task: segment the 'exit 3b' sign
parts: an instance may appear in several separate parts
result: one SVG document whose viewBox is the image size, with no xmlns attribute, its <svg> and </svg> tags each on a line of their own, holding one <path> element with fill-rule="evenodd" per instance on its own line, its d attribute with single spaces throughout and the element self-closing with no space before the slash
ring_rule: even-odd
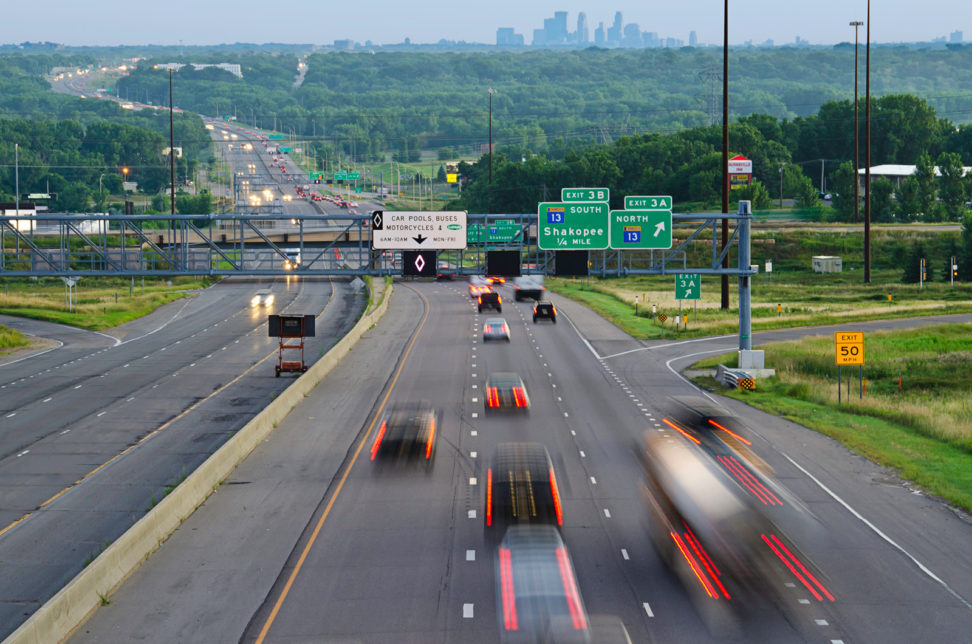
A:
<svg viewBox="0 0 972 644">
<path fill-rule="evenodd" d="M 562 188 L 562 197 L 561 201 L 566 202 L 609 202 L 609 189 L 605 188 Z"/>
</svg>

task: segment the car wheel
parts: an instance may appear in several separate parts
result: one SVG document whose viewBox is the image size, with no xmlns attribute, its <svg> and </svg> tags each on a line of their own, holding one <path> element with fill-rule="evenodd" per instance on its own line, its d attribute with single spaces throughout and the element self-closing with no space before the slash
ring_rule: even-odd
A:
<svg viewBox="0 0 972 644">
<path fill-rule="evenodd" d="M 502 311 L 502 307 L 497 307 L 497 311 L 501 313 Z"/>
<path fill-rule="evenodd" d="M 482 305 L 478 306 L 478 312 L 481 313 L 482 311 L 482 306 L 480 306 Z"/>
<path fill-rule="evenodd" d="M 537 322 L 537 317 L 535 314 L 533 317 L 533 323 L 536 324 Z"/>
<path fill-rule="evenodd" d="M 552 321 L 555 325 L 557 321 L 555 316 L 553 319 L 552 317 Z"/>
</svg>

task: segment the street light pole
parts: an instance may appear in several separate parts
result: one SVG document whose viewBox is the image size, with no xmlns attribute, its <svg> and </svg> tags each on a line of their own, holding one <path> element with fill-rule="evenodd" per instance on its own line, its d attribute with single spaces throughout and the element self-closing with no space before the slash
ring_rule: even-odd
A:
<svg viewBox="0 0 972 644">
<path fill-rule="evenodd" d="M 489 180 L 488 178 L 489 190 L 487 200 L 487 210 L 490 211 L 491 199 L 492 167 L 493 155 L 492 132 L 492 97 L 494 93 L 493 89 L 489 88 L 488 92 L 489 102 L 489 115 L 488 138 L 489 170 Z"/>
<path fill-rule="evenodd" d="M 866 63 L 865 136 L 865 166 L 865 202 L 864 225 L 864 282 L 869 284 L 871 280 L 870 231 L 870 217 L 871 201 L 870 197 L 871 185 L 870 169 L 871 165 L 870 132 L 870 26 L 870 0 L 867 1 L 866 30 Z"/>
<path fill-rule="evenodd" d="M 724 1 L 724 36 L 723 59 L 723 118 L 722 141 L 722 212 L 727 215 L 729 211 L 729 190 L 728 157 L 729 138 L 728 125 L 729 112 L 728 103 L 728 56 L 729 52 L 728 39 L 729 0 Z M 724 273 L 721 277 L 721 309 L 729 310 L 729 275 Z M 722 218 L 722 247 L 723 251 L 729 244 L 728 218 Z M 723 269 L 728 269 L 729 265 L 728 252 L 722 262 Z"/>
<path fill-rule="evenodd" d="M 858 120 L 858 30 L 859 26 L 863 25 L 863 21 L 852 21 L 848 24 L 854 27 L 855 33 L 854 98 L 854 221 L 856 222 L 859 216 L 859 143 Z"/>
</svg>

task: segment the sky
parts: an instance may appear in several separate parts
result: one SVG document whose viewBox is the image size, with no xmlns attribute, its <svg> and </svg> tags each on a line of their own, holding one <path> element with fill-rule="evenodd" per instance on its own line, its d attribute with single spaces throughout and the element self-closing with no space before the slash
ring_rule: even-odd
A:
<svg viewBox="0 0 972 644">
<path fill-rule="evenodd" d="M 497 0 L 475 2 L 339 0 L 290 0 L 280 3 L 263 0 L 85 0 L 0 0 L 0 44 L 47 41 L 71 45 L 207 45 L 238 42 L 332 44 L 334 40 L 350 39 L 360 43 L 395 44 L 409 38 L 413 44 L 434 43 L 441 39 L 494 44 L 497 27 L 512 27 L 530 43 L 533 31 L 556 11 L 567 11 L 568 30 L 576 29 L 578 12 L 585 12 L 592 34 L 600 21 L 610 27 L 616 11 L 622 11 L 624 24 L 637 23 L 641 29 L 688 42 L 690 30 L 695 30 L 699 43 L 722 45 L 724 1 L 712 0 L 671 0 L 655 2 L 629 0 L 565 2 Z M 854 28 L 847 24 L 853 20 L 866 20 L 867 0 L 814 0 L 808 3 L 791 0 L 731 0 L 729 20 L 730 44 L 761 43 L 771 38 L 776 45 L 791 43 L 798 37 L 815 45 L 854 41 Z M 972 13 L 967 0 L 936 0 L 932 6 L 912 0 L 873 0 L 871 38 L 874 43 L 930 41 L 960 30 L 965 41 L 972 42 Z M 865 27 L 859 31 L 863 43 Z"/>
</svg>

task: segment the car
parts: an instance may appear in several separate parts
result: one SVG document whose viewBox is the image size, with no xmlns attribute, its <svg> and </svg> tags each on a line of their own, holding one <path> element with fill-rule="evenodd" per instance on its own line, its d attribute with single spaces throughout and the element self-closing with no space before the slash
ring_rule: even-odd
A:
<svg viewBox="0 0 972 644">
<path fill-rule="evenodd" d="M 516 525 L 507 530 L 498 549 L 495 564 L 495 581 L 497 618 L 501 642 L 592 642 L 590 624 L 569 554 L 558 530 L 550 526 Z"/>
<path fill-rule="evenodd" d="M 492 286 L 490 282 L 484 278 L 479 276 L 471 276 L 468 287 L 468 291 L 471 298 L 478 299 L 479 295 L 483 293 L 489 292 L 492 290 Z"/>
<path fill-rule="evenodd" d="M 502 299 L 500 295 L 493 291 L 487 291 L 479 295 L 477 300 L 478 304 L 478 312 L 482 312 L 484 308 L 495 308 L 497 312 L 502 312 Z"/>
<path fill-rule="evenodd" d="M 434 459 L 437 439 L 437 429 L 439 412 L 425 403 L 398 403 L 390 406 L 386 412 L 372 442 L 370 453 L 372 461 L 382 460 L 415 461 L 431 465 Z"/>
<path fill-rule="evenodd" d="M 268 307 L 273 305 L 275 299 L 274 295 L 269 289 L 263 289 L 256 292 L 251 298 L 250 303 L 251 307 L 257 307 L 259 306 Z"/>
<path fill-rule="evenodd" d="M 553 303 L 544 301 L 535 303 L 533 310 L 533 322 L 536 323 L 541 319 L 548 319 L 555 323 L 556 323 L 557 314 L 556 309 Z"/>
<path fill-rule="evenodd" d="M 486 472 L 484 530 L 498 539 L 509 526 L 523 524 L 550 525 L 559 528 L 563 523 L 562 507 L 557 482 L 549 452 L 542 444 L 530 442 L 507 442 L 498 444 L 492 455 Z"/>
<path fill-rule="evenodd" d="M 486 319 L 483 329 L 483 341 L 496 340 L 503 340 L 510 342 L 509 326 L 504 318 L 496 317 L 492 317 Z"/>
<path fill-rule="evenodd" d="M 524 384 L 519 375 L 513 372 L 495 372 L 488 376 L 485 385 L 485 409 L 487 413 L 491 412 L 509 410 L 527 412 L 530 407 L 530 400 Z"/>
<path fill-rule="evenodd" d="M 453 280 L 457 274 L 457 270 L 449 262 L 441 261 L 438 263 L 436 279 L 439 280 Z M 353 213 L 355 211 L 348 211 Z"/>
<path fill-rule="evenodd" d="M 499 276 L 488 276 L 485 278 L 494 285 L 503 285 L 506 281 L 505 277 Z"/>
</svg>

